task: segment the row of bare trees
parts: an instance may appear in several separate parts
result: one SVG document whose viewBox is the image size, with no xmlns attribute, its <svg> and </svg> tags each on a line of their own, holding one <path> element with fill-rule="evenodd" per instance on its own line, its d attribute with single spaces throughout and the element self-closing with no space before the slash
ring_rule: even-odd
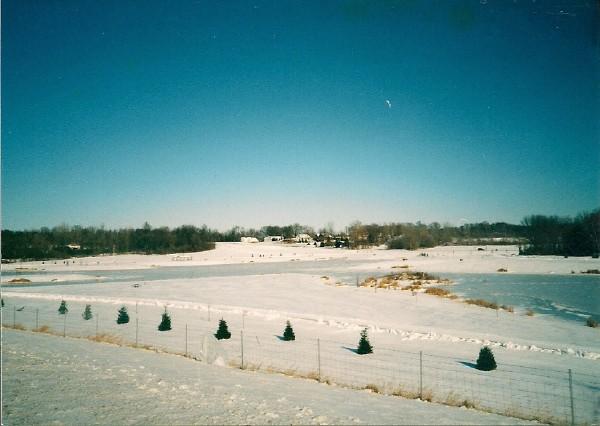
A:
<svg viewBox="0 0 600 426">
<path fill-rule="evenodd" d="M 147 222 L 140 228 L 131 228 L 112 230 L 103 228 L 60 225 L 53 228 L 20 231 L 2 230 L 2 259 L 46 259 L 107 253 L 158 253 L 191 252 L 212 249 L 215 242 L 224 241 L 238 242 L 242 236 L 253 236 L 261 239 L 268 235 L 280 235 L 288 240 L 302 233 L 309 234 L 321 245 L 358 249 L 386 244 L 389 248 L 406 249 L 412 250 L 446 244 L 461 244 L 522 243 L 521 254 L 554 254 L 576 256 L 597 255 L 600 251 L 600 208 L 590 213 L 582 213 L 574 218 L 537 215 L 528 216 L 518 225 L 501 222 L 493 223 L 484 222 L 464 225 L 458 227 L 447 224 L 400 223 L 372 224 L 353 223 L 342 232 L 335 232 L 332 223 L 318 230 L 297 223 L 283 226 L 268 225 L 258 229 L 247 229 L 236 227 L 224 232 L 188 225 L 171 229 L 167 227 L 152 228 Z M 76 250 L 73 245 L 79 246 Z"/>
</svg>

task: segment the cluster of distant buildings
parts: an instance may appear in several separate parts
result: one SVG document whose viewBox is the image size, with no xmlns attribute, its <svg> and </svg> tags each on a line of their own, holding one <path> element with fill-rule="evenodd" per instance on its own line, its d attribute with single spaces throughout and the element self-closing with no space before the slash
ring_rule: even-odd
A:
<svg viewBox="0 0 600 426">
<path fill-rule="evenodd" d="M 308 243 L 312 244 L 315 240 L 308 234 L 300 234 L 295 237 L 291 239 L 291 242 L 302 243 Z M 263 238 L 263 242 L 275 242 L 284 241 L 284 237 L 280 235 L 278 236 L 266 236 Z M 255 237 L 241 237 L 241 243 L 260 243 L 259 239 Z"/>
<path fill-rule="evenodd" d="M 338 247 L 347 247 L 348 243 L 347 239 L 330 235 L 317 234 L 315 238 L 309 234 L 301 233 L 292 238 L 286 239 L 282 236 L 267 236 L 263 238 L 263 242 L 277 242 L 298 243 L 310 245 L 314 245 L 320 247 L 329 246 Z M 241 237 L 241 243 L 260 243 L 259 238 L 247 236 L 245 237 Z"/>
</svg>

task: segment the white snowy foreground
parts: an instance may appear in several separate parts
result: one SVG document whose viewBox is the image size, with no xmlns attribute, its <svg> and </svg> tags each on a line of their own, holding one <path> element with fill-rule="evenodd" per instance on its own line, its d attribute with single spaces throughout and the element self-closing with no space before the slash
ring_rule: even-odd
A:
<svg viewBox="0 0 600 426">
<path fill-rule="evenodd" d="M 137 343 L 175 353 L 187 353 L 203 361 L 192 365 L 228 378 L 240 373 L 227 368 L 210 367 L 205 364 L 241 365 L 250 369 L 284 372 L 357 388 L 372 387 L 381 392 L 416 397 L 420 391 L 425 398 L 452 405 L 468 405 L 502 414 L 562 423 L 597 423 L 600 418 L 600 341 L 598 329 L 549 316 L 494 310 L 420 293 L 362 287 L 340 283 L 336 277 L 311 273 L 312 261 L 338 259 L 338 266 L 348 259 L 348 268 L 364 277 L 376 272 L 387 273 L 402 271 L 405 264 L 413 271 L 495 273 L 501 267 L 511 273 L 564 274 L 598 268 L 598 258 L 517 257 L 515 247 L 442 247 L 414 252 L 399 250 L 339 250 L 277 244 L 222 243 L 213 251 L 191 254 L 192 261 L 172 261 L 173 256 L 105 256 L 65 261 L 3 265 L 3 270 L 19 271 L 18 277 L 36 277 L 35 269 L 53 277 L 75 272 L 93 276 L 140 268 L 119 281 L 82 284 L 52 283 L 42 286 L 2 286 L 4 324 L 20 324 L 28 330 L 46 326 L 55 334 L 71 336 L 90 336 L 107 333 L 127 344 Z M 220 264 L 234 276 L 172 277 L 143 281 L 143 269 Z M 499 369 L 484 373 L 472 367 L 482 346 L 492 347 Z M 354 353 L 361 329 L 367 328 L 375 352 L 364 357 Z M 220 317 L 227 321 L 233 338 L 216 343 L 212 337 Z M 383 405 L 376 418 L 358 416 L 366 423 L 399 423 L 394 410 L 386 414 Z M 336 403 L 326 404 L 328 422 L 349 423 L 350 419 L 338 413 Z M 326 393 L 337 389 L 297 379 L 277 378 L 292 386 L 314 386 Z M 286 320 L 292 321 L 297 341 L 284 342 L 280 339 Z M 174 329 L 158 333 L 157 326 L 166 306 Z M 116 325 L 116 312 L 123 304 L 128 308 L 131 320 L 128 324 Z M 222 417 L 214 423 L 265 422 L 265 417 L 254 420 Z M 272 263 L 267 273 L 253 272 L 250 263 Z M 277 423 L 317 422 L 312 418 L 303 420 L 292 417 L 273 420 Z M 94 319 L 85 322 L 81 316 L 86 304 L 92 305 Z M 69 312 L 65 317 L 56 313 L 61 300 L 68 302 Z M 144 408 L 132 410 L 131 416 L 146 414 Z M 45 337 L 60 346 L 68 340 Z M 170 393 L 161 392 L 155 399 L 170 398 Z M 29 368 L 26 358 L 20 358 L 21 368 Z M 430 419 L 437 424 L 451 417 Z M 430 420 L 411 420 L 407 423 L 424 423 Z M 87 349 L 93 354 L 98 344 Z M 123 352 L 137 357 L 138 352 Z M 75 366 L 80 358 L 69 361 Z"/>
<path fill-rule="evenodd" d="M 87 341 L 4 329 L 2 378 L 3 390 L 3 424 L 231 424 L 525 424 L 522 420 L 472 410 L 336 387 L 307 380 L 208 365 L 178 356 Z"/>
</svg>

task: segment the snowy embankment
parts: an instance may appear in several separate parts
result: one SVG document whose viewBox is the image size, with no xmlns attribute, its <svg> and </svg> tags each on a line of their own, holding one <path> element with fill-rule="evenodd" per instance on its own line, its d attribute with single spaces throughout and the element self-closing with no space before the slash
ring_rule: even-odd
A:
<svg viewBox="0 0 600 426">
<path fill-rule="evenodd" d="M 30 329 L 47 326 L 56 333 L 74 336 L 91 336 L 97 331 L 116 336 L 124 342 L 156 347 L 175 353 L 187 353 L 205 361 L 241 365 L 241 330 L 244 334 L 244 361 L 247 368 L 271 371 L 285 371 L 292 375 L 313 376 L 319 371 L 324 380 L 353 387 L 374 386 L 382 392 L 414 396 L 419 390 L 419 351 L 423 352 L 421 387 L 433 400 L 452 404 L 463 403 L 499 413 L 509 413 L 529 418 L 568 420 L 570 416 L 568 370 L 572 369 L 576 417 L 591 422 L 597 415 L 594 410 L 597 396 L 592 389 L 600 387 L 600 343 L 597 330 L 574 323 L 541 316 L 528 317 L 523 314 L 492 310 L 424 294 L 412 297 L 411 292 L 329 285 L 322 277 L 305 274 L 277 274 L 270 275 L 149 281 L 134 288 L 135 281 L 40 287 L 35 289 L 13 288 L 2 293 L 7 305 L 4 309 L 4 320 L 10 325 L 13 321 Z M 499 366 L 498 371 L 482 374 L 471 367 L 482 345 L 492 346 Z M 375 352 L 365 357 L 353 353 L 361 328 L 368 328 Z M 230 325 L 233 339 L 213 344 L 209 343 L 221 317 Z M 288 318 L 292 322 L 298 340 L 291 344 L 278 339 Z M 161 334 L 156 329 L 165 306 L 171 315 L 173 330 Z M 119 305 L 127 305 L 131 318 L 130 324 L 117 325 L 115 319 Z M 86 304 L 92 304 L 94 319 L 86 322 L 80 317 Z M 69 313 L 66 318 L 56 312 L 61 299 L 68 301 Z"/>
<path fill-rule="evenodd" d="M 211 366 L 180 357 L 109 345 L 3 329 L 3 424 L 122 424 L 126 423 L 151 424 L 523 424 L 521 420 L 477 411 L 334 387 L 312 381 Z"/>
</svg>

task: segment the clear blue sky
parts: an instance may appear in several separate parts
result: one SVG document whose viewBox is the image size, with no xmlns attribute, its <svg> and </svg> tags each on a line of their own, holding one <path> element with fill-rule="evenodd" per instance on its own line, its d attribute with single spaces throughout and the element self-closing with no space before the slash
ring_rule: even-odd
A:
<svg viewBox="0 0 600 426">
<path fill-rule="evenodd" d="M 595 0 L 441 1 L 207 1 L 67 0 L 61 1 L 3 0 L 2 5 L 2 219 L 4 228 L 18 229 L 67 224 L 119 226 L 203 224 L 220 229 L 296 222 L 317 226 L 332 222 L 338 229 L 352 221 L 506 221 L 516 223 L 530 213 L 570 215 L 600 207 L 600 8 Z"/>
</svg>

